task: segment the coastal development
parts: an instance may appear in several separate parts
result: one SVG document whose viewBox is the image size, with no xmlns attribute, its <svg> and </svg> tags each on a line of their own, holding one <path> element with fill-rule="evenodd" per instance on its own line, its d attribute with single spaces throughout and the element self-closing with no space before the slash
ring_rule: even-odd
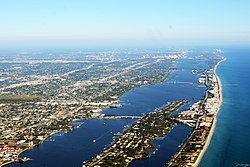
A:
<svg viewBox="0 0 250 167">
<path fill-rule="evenodd" d="M 150 51 L 82 52 L 76 52 L 60 56 L 50 53 L 48 57 L 39 58 L 39 53 L 22 53 L 14 59 L 2 57 L 0 69 L 0 110 L 0 166 L 15 162 L 25 162 L 31 158 L 18 156 L 24 151 L 42 143 L 48 137 L 58 132 L 70 130 L 74 128 L 71 123 L 76 120 L 97 118 L 102 119 L 131 118 L 137 120 L 127 129 L 123 133 L 119 133 L 119 137 L 107 146 L 102 151 L 83 163 L 83 166 L 128 166 L 132 161 L 150 158 L 151 154 L 147 150 L 155 147 L 151 142 L 169 133 L 177 122 L 193 128 L 192 132 L 181 146 L 179 150 L 165 166 L 197 166 L 210 141 L 216 121 L 216 115 L 219 110 L 222 100 L 220 79 L 216 74 L 216 67 L 224 59 L 217 50 L 207 55 L 200 55 L 188 58 L 188 50 L 180 50 L 168 52 Z M 173 101 L 155 111 L 137 115 L 122 116 L 116 115 L 106 115 L 101 112 L 106 108 L 116 108 L 121 106 L 119 98 L 124 93 L 134 88 L 155 83 L 168 84 L 189 84 L 206 89 L 204 98 L 191 104 L 188 110 L 177 110 L 184 105 L 190 105 L 187 99 Z M 173 71 L 178 70 L 175 65 L 183 60 L 188 60 L 193 64 L 200 62 L 206 62 L 209 67 L 204 71 L 198 68 L 190 70 L 189 74 L 200 77 L 195 81 L 173 81 L 163 82 Z M 37 59 L 30 59 L 35 55 Z"/>
<path fill-rule="evenodd" d="M 250 51 L 250 0 L 143 0 L 2 0 L 0 6 L 0 167 L 250 167 Z"/>
<path fill-rule="evenodd" d="M 187 102 L 188 101 L 178 101 L 174 102 L 157 112 L 153 112 L 148 114 L 134 124 L 114 143 L 99 154 L 95 156 L 92 160 L 83 164 L 83 167 L 98 166 L 127 166 L 134 160 L 150 158 L 150 154 L 146 150 L 154 146 L 149 142 L 161 136 L 166 135 L 168 131 L 172 128 L 175 122 L 182 123 L 193 128 L 193 130 L 180 149 L 166 165 L 169 167 L 179 167 L 198 166 L 199 163 L 211 139 L 214 129 L 216 121 L 216 116 L 219 110 L 222 101 L 221 86 L 219 78 L 216 74 L 216 69 L 219 63 L 225 59 L 223 57 L 219 57 L 218 61 L 209 69 L 203 72 L 199 80 L 199 84 L 204 84 L 207 88 L 204 99 L 193 104 L 190 108 L 174 116 L 170 116 L 170 113 L 174 111 Z"/>
<path fill-rule="evenodd" d="M 206 95 L 204 99 L 192 105 L 189 110 L 184 111 L 177 115 L 176 120 L 183 123 L 193 127 L 193 130 L 180 149 L 168 163 L 166 166 L 171 167 L 179 167 L 198 166 L 199 163 L 210 142 L 216 123 L 216 116 L 220 108 L 222 101 L 221 83 L 219 78 L 216 74 L 216 69 L 220 62 L 224 60 L 222 56 L 220 61 L 212 68 L 204 72 L 203 77 L 198 80 L 204 83 L 207 87 Z"/>
<path fill-rule="evenodd" d="M 133 88 L 149 84 L 162 82 L 172 70 L 176 60 L 186 58 L 185 51 L 181 50 L 180 51 L 160 53 L 156 52 L 133 51 L 107 52 L 77 52 L 59 55 L 49 53 L 47 57 L 38 53 L 20 53 L 15 56 L 9 55 L 1 57 L 0 76 L 0 157 L 0 166 L 16 161 L 25 161 L 29 158 L 20 159 L 19 154 L 26 150 L 34 147 L 42 142 L 48 137 L 60 131 L 69 130 L 73 128 L 70 124 L 74 120 L 94 118 L 100 118 L 104 116 L 101 114 L 102 108 L 111 108 L 120 106 L 118 98 L 124 93 Z"/>
<path fill-rule="evenodd" d="M 83 165 L 83 167 L 100 166 L 108 167 L 111 166 L 128 166 L 128 164 L 134 160 L 138 159 L 149 158 L 149 155 L 146 149 L 154 147 L 150 142 L 157 138 L 161 136 L 167 135 L 167 134 L 174 125 L 174 121 L 170 119 L 170 114 L 175 111 L 180 107 L 189 102 L 184 100 L 179 100 L 181 101 L 176 101 L 172 102 L 164 107 L 158 111 L 152 112 L 147 114 L 141 119 L 137 121 L 114 143 L 102 152 L 94 157 L 91 161 L 89 161 Z"/>
</svg>

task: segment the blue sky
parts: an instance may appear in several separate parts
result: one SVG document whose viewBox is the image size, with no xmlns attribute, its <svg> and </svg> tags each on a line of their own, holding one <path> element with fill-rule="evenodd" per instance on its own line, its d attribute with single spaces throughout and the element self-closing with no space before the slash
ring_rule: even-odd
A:
<svg viewBox="0 0 250 167">
<path fill-rule="evenodd" d="M 36 46 L 87 46 L 137 46 L 160 46 L 190 43 L 196 44 L 203 43 L 215 44 L 230 43 L 250 43 L 250 0 L 141 0 L 44 0 L 2 0 L 0 3 L 0 44 L 2 47 L 23 46 L 27 47 Z"/>
</svg>

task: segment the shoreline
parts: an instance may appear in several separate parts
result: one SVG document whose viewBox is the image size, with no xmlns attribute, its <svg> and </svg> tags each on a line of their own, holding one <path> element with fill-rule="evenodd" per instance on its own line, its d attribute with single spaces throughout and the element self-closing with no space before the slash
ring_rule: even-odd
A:
<svg viewBox="0 0 250 167">
<path fill-rule="evenodd" d="M 65 130 L 59 130 L 55 132 L 53 132 L 45 137 L 44 140 L 40 141 L 39 143 L 27 148 L 22 150 L 17 154 L 17 158 L 20 158 L 20 154 L 21 154 L 28 150 L 33 149 L 37 146 L 43 143 L 44 141 L 45 143 L 45 140 L 57 133 L 64 131 Z M 17 161 L 9 161 L 5 163 L 0 165 L 0 167 L 3 167 L 12 163 L 15 163 Z M 30 160 L 32 160 L 31 158 Z M 18 161 L 17 163 L 19 163 Z"/>
<path fill-rule="evenodd" d="M 147 153 L 148 149 L 154 147 L 152 143 L 156 138 L 167 135 L 173 128 L 175 123 L 174 120 L 168 119 L 168 116 L 173 112 L 180 108 L 182 106 L 189 102 L 186 100 L 176 100 L 178 101 L 173 101 L 160 110 L 156 112 L 150 112 L 137 121 L 119 137 L 117 141 L 105 149 L 101 152 L 97 154 L 90 160 L 84 163 L 82 167 L 100 166 L 104 165 L 105 166 L 110 166 L 114 165 L 123 166 L 129 166 L 130 163 L 135 160 L 147 159 L 150 158 L 150 154 Z M 149 124 L 150 126 L 149 131 L 142 130 Z M 137 136 L 143 136 L 141 138 Z M 155 120 L 160 120 L 158 121 Z"/>
<path fill-rule="evenodd" d="M 74 125 L 72 129 L 64 129 L 58 130 L 49 134 L 42 140 L 38 143 L 30 147 L 20 151 L 17 155 L 18 159 L 20 155 L 21 154 L 26 151 L 32 149 L 33 149 L 37 146 L 38 146 L 44 142 L 45 142 L 46 139 L 52 136 L 57 133 L 65 131 L 68 131 L 66 132 L 73 130 L 75 128 Z M 159 84 L 164 83 L 166 79 L 167 79 L 169 75 L 172 71 L 168 71 L 167 75 L 162 78 L 158 81 L 157 82 L 149 83 L 142 85 L 141 85 L 138 87 L 131 88 L 125 91 L 120 94 L 118 94 L 118 99 L 122 98 L 120 97 L 122 96 L 126 93 L 134 89 L 142 87 L 151 85 L 155 84 Z M 0 167 L 3 167 L 12 163 L 14 163 L 17 161 L 7 161 L 6 163 L 0 164 Z M 83 119 L 73 119 L 70 123 L 69 125 L 73 122 L 75 121 L 89 119 L 94 119 L 92 118 L 85 118 Z M 102 113 L 104 108 L 106 107 L 104 107 L 100 113 Z"/>
<path fill-rule="evenodd" d="M 216 72 L 217 68 L 221 62 L 225 61 L 226 59 L 225 57 L 224 59 L 217 63 L 214 69 L 214 73 L 216 77 L 218 85 L 219 91 L 219 106 L 218 110 L 213 119 L 212 127 L 211 128 L 208 137 L 207 135 L 207 139 L 203 148 L 195 162 L 194 167 L 198 167 L 208 147 L 210 143 L 216 126 L 217 120 L 217 115 L 220 110 L 220 108 L 222 104 L 223 100 L 222 91 L 222 84 L 220 79 Z"/>
</svg>

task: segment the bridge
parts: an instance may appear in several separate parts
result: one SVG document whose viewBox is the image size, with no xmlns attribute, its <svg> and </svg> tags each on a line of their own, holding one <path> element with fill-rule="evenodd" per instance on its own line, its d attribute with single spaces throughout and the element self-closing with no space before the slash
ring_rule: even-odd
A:
<svg viewBox="0 0 250 167">
<path fill-rule="evenodd" d="M 196 84 L 193 82 L 179 82 L 173 81 L 175 82 L 164 82 L 161 84 Z"/>
<path fill-rule="evenodd" d="M 139 116 L 124 116 L 120 115 L 122 116 L 118 115 L 103 115 L 105 116 L 101 116 L 98 118 L 111 119 L 140 119 L 143 117 Z"/>
<path fill-rule="evenodd" d="M 197 121 L 193 120 L 186 120 L 180 119 L 176 118 L 178 119 L 173 119 L 175 122 L 180 123 L 181 123 L 188 126 L 192 128 L 194 128 Z"/>
</svg>

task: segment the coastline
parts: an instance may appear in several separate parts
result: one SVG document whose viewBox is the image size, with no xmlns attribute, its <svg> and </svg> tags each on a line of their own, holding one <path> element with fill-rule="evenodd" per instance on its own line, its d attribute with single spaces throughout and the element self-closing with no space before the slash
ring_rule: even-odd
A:
<svg viewBox="0 0 250 167">
<path fill-rule="evenodd" d="M 133 160 L 147 159 L 151 156 L 148 152 L 148 148 L 155 148 L 151 142 L 157 138 L 167 135 L 173 128 L 175 124 L 174 120 L 168 118 L 170 114 L 178 109 L 182 106 L 188 103 L 188 100 L 177 100 L 167 104 L 161 109 L 157 111 L 149 112 L 149 114 L 145 114 L 141 119 L 133 123 L 133 125 L 123 133 L 123 135 L 118 138 L 118 140 L 108 147 L 104 149 L 101 153 L 96 154 L 92 159 L 84 163 L 82 167 L 103 166 L 128 166 Z M 144 130 L 145 126 L 149 128 L 149 130 Z"/>
<path fill-rule="evenodd" d="M 210 143 L 216 126 L 217 120 L 217 115 L 220 109 L 221 105 L 223 101 L 222 90 L 222 84 L 220 79 L 216 72 L 217 68 L 221 62 L 225 61 L 226 59 L 225 57 L 224 59 L 217 63 L 214 69 L 214 73 L 216 77 L 218 85 L 219 91 L 219 106 L 218 110 L 213 119 L 212 127 L 211 128 L 208 136 L 204 146 L 197 159 L 194 165 L 192 166 L 197 167 L 198 167 Z"/>
<path fill-rule="evenodd" d="M 36 144 L 32 146 L 27 148 L 20 151 L 17 155 L 18 158 L 21 156 L 19 155 L 26 151 L 32 149 L 37 146 L 41 144 L 48 138 L 52 136 L 57 133 L 64 131 L 65 130 L 59 130 L 54 132 L 53 132 L 45 137 L 44 140 L 43 140 Z M 12 163 L 17 162 L 15 161 L 9 161 L 5 163 L 0 165 L 0 167 L 3 167 Z M 32 160 L 31 158 L 30 160 Z"/>
</svg>

